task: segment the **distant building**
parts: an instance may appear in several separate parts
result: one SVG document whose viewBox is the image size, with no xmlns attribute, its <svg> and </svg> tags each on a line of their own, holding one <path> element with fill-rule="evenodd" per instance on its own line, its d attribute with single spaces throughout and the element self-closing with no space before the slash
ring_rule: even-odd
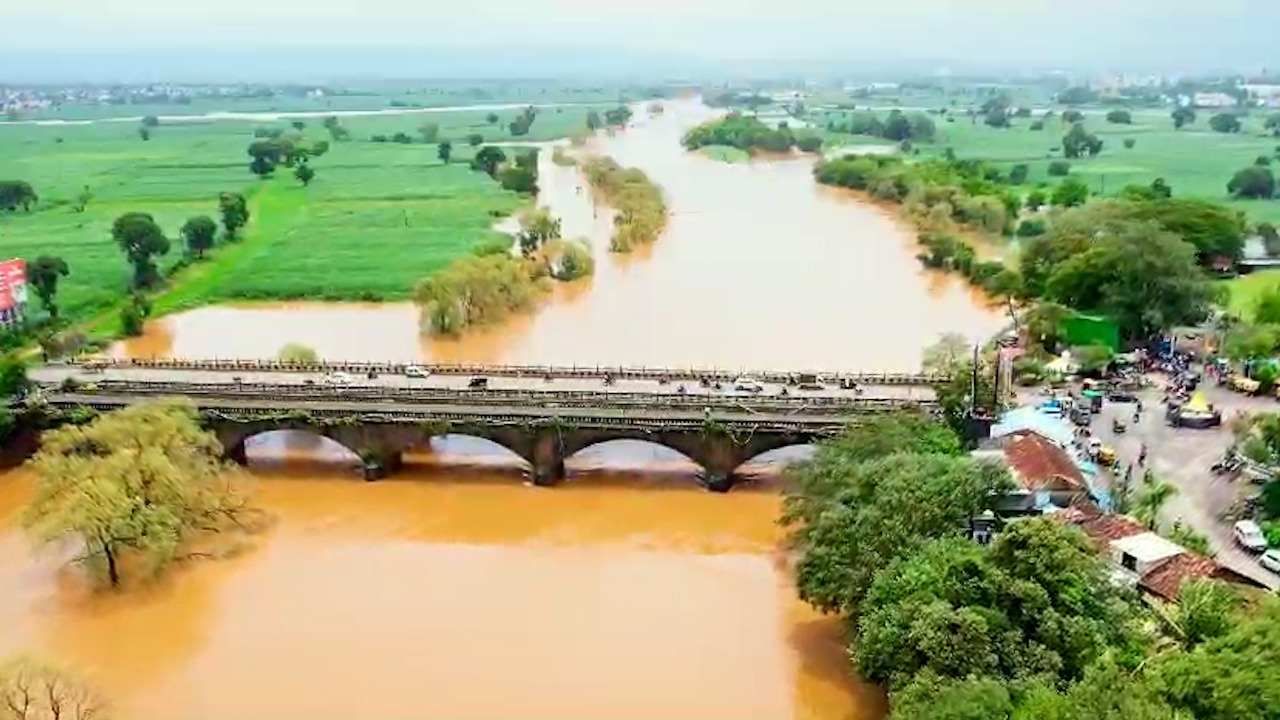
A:
<svg viewBox="0 0 1280 720">
<path fill-rule="evenodd" d="M 1234 96 L 1219 92 L 1197 92 L 1192 97 L 1192 103 L 1195 107 L 1206 108 L 1227 108 L 1234 107 L 1238 104 L 1237 100 Z"/>
<path fill-rule="evenodd" d="M 26 274 L 26 261 L 16 258 L 0 262 L 0 326 L 10 327 L 21 322 L 25 317 L 27 305 Z"/>
<path fill-rule="evenodd" d="M 1249 98 L 1258 105 L 1275 108 L 1280 108 L 1280 84 L 1262 83 L 1248 83 L 1242 85 L 1241 88 L 1248 93 Z"/>
</svg>

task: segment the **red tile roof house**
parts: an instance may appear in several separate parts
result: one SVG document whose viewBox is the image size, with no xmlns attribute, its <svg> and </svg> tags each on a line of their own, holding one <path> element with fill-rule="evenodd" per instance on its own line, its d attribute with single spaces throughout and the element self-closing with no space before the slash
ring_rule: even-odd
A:
<svg viewBox="0 0 1280 720">
<path fill-rule="evenodd" d="M 1054 519 L 1080 528 L 1115 564 L 1118 578 L 1133 583 L 1149 597 L 1166 602 L 1176 601 L 1183 583 L 1195 579 L 1212 579 L 1257 588 L 1263 587 L 1259 582 L 1221 565 L 1211 558 L 1190 551 L 1148 530 L 1141 524 L 1127 516 L 1106 514 L 1091 506 L 1077 506 L 1053 514 Z"/>
<path fill-rule="evenodd" d="M 1017 487 L 1008 499 L 1009 509 L 1017 508 L 1027 511 L 1044 509 L 1051 505 L 1058 508 L 1066 508 L 1089 500 L 1088 485 L 1082 472 L 1066 452 L 1050 439 L 1032 431 L 1022 431 L 1001 438 L 1002 454 Z"/>
</svg>

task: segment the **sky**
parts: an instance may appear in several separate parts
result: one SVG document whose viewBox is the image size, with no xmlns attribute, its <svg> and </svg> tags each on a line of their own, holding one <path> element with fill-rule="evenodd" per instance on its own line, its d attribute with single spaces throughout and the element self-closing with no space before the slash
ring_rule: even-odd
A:
<svg viewBox="0 0 1280 720">
<path fill-rule="evenodd" d="M 0 81 L 50 80 L 319 79 L 344 75 L 398 77 L 494 77 L 576 75 L 700 75 L 737 72 L 838 73 L 889 68 L 1027 71 L 1044 69 L 1168 71 L 1280 68 L 1280 3 L 1263 0 L 888 0 L 872 3 L 855 0 L 479 0 L 472 2 L 421 0 L 0 0 Z"/>
</svg>

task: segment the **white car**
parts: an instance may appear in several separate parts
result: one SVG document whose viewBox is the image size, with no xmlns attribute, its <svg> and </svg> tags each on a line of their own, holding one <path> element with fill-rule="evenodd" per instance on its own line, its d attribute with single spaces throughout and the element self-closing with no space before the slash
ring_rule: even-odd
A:
<svg viewBox="0 0 1280 720">
<path fill-rule="evenodd" d="M 1280 549 L 1271 549 L 1262 554 L 1259 559 L 1259 563 L 1265 568 L 1273 572 L 1280 574 Z"/>
<path fill-rule="evenodd" d="M 325 376 L 325 383 L 333 385 L 350 385 L 355 382 L 355 378 L 349 374 L 341 372 L 334 372 Z"/>
<path fill-rule="evenodd" d="M 763 392 L 764 388 L 762 384 L 753 378 L 744 376 L 736 379 L 734 383 L 734 391 L 746 392 L 756 394 Z"/>
<path fill-rule="evenodd" d="M 404 375 L 411 378 L 427 378 L 430 374 L 430 370 L 424 367 L 415 365 L 411 365 L 404 368 Z"/>
<path fill-rule="evenodd" d="M 1235 542 L 1245 549 L 1254 552 L 1260 552 L 1267 549 L 1267 543 L 1261 529 L 1257 523 L 1251 520 L 1243 520 L 1235 523 L 1233 527 L 1233 534 Z"/>
</svg>

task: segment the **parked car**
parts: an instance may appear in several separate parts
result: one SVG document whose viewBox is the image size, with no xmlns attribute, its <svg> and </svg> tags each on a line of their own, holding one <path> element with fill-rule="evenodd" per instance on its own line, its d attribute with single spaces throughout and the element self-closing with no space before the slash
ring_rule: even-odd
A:
<svg viewBox="0 0 1280 720">
<path fill-rule="evenodd" d="M 429 377 L 430 373 L 429 369 L 416 365 L 410 365 L 404 368 L 404 375 L 411 378 L 425 378 Z"/>
<path fill-rule="evenodd" d="M 355 381 L 354 376 L 343 372 L 334 372 L 325 376 L 325 383 L 333 385 L 352 385 Z"/>
<path fill-rule="evenodd" d="M 467 387 L 471 389 L 487 389 L 488 383 L 488 378 L 484 377 L 474 377 L 469 380 Z"/>
<path fill-rule="evenodd" d="M 1259 559 L 1259 563 L 1265 568 L 1273 572 L 1280 574 L 1280 549 L 1270 549 L 1263 553 Z"/>
<path fill-rule="evenodd" d="M 753 378 L 743 376 L 738 378 L 734 381 L 733 390 L 741 392 L 746 392 L 756 394 L 763 392 L 764 388 L 762 384 Z"/>
<path fill-rule="evenodd" d="M 1261 529 L 1257 523 L 1251 520 L 1243 520 L 1235 523 L 1233 527 L 1233 534 L 1235 542 L 1245 549 L 1254 552 L 1259 552 L 1267 549 L 1267 543 Z"/>
</svg>

